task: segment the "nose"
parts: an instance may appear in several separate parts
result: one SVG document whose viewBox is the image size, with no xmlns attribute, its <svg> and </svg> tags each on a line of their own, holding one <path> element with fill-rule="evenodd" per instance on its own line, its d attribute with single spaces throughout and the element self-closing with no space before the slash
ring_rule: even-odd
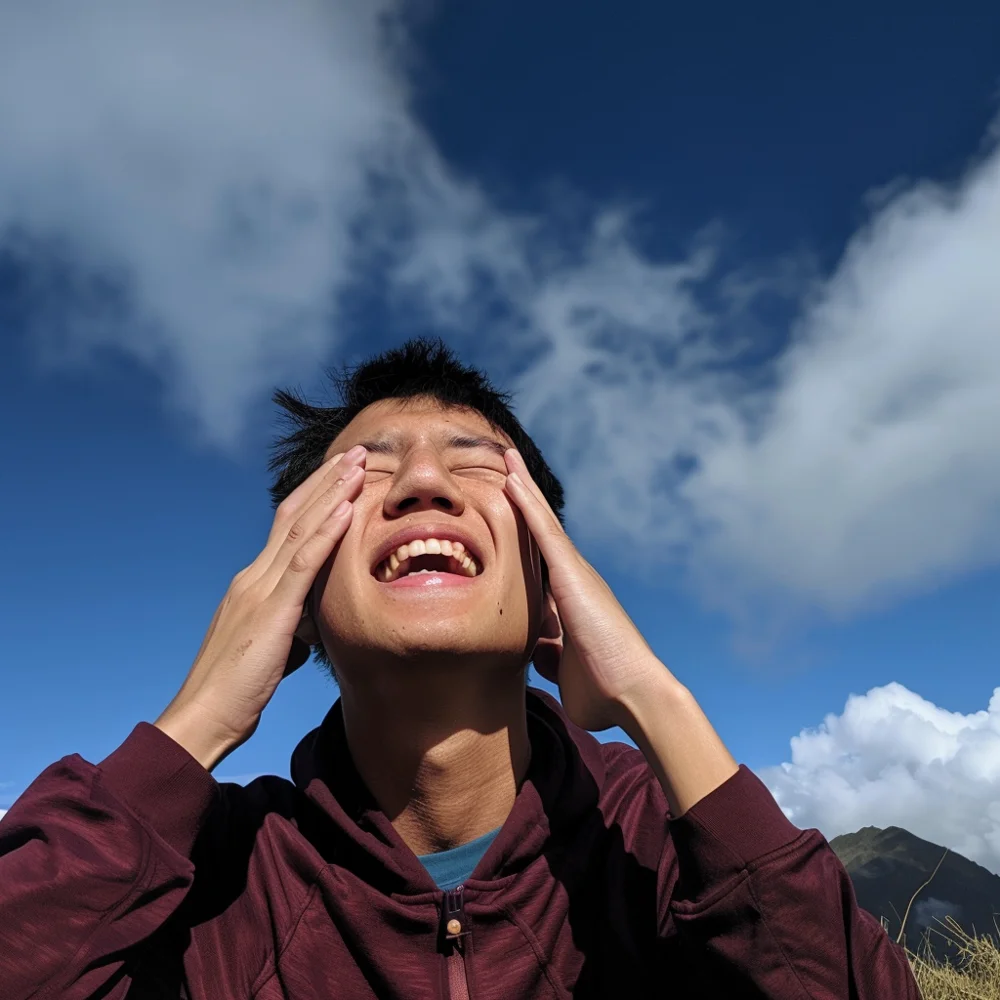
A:
<svg viewBox="0 0 1000 1000">
<path fill-rule="evenodd" d="M 427 510 L 443 511 L 458 516 L 464 511 L 464 498 L 458 485 L 439 455 L 431 449 L 409 452 L 395 474 L 393 483 L 384 500 L 384 512 L 387 517 L 398 517 L 404 514 Z"/>
</svg>

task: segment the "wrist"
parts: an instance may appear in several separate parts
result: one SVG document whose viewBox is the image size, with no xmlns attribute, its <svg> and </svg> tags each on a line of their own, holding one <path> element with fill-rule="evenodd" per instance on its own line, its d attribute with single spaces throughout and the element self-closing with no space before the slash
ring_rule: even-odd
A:
<svg viewBox="0 0 1000 1000">
<path fill-rule="evenodd" d="M 664 669 L 659 677 L 652 673 L 649 681 L 632 688 L 619 705 L 620 725 L 643 753 L 660 782 L 668 801 L 672 817 L 679 817 L 739 771 L 737 764 L 705 715 L 691 691 Z"/>
<path fill-rule="evenodd" d="M 616 700 L 615 709 L 616 724 L 640 747 L 647 744 L 651 733 L 662 725 L 666 717 L 684 711 L 694 696 L 658 659 L 644 674 L 642 680 L 631 687 Z"/>
<path fill-rule="evenodd" d="M 158 729 L 177 743 L 210 772 L 249 737 L 238 738 L 215 725 L 194 706 L 169 706 L 153 724 Z"/>
</svg>

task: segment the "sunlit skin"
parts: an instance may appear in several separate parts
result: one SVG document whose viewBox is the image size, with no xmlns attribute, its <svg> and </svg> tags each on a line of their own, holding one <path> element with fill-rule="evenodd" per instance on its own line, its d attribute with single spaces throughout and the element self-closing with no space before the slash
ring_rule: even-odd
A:
<svg viewBox="0 0 1000 1000">
<path fill-rule="evenodd" d="M 580 554 L 534 482 L 519 452 L 477 412 L 424 400 L 384 400 L 365 409 L 328 445 L 327 460 L 280 504 L 264 550 L 233 578 L 181 689 L 155 723 L 209 770 L 252 736 L 278 683 L 307 658 L 292 640 L 323 643 L 338 671 L 349 747 L 356 768 L 404 841 L 417 855 L 455 846 L 503 825 L 530 762 L 524 674 L 529 660 L 558 687 L 568 720 L 590 731 L 620 726 L 639 747 L 664 789 L 673 816 L 681 815 L 737 772 L 737 766 L 689 690 L 657 658 L 601 576 Z M 446 579 L 438 573 L 413 581 L 380 581 L 373 570 L 395 534 L 415 526 L 426 537 L 457 530 L 483 566 L 476 578 Z M 541 586 L 541 559 L 548 569 L 548 587 Z"/>
<path fill-rule="evenodd" d="M 299 634 L 321 639 L 338 673 L 349 744 L 357 768 L 405 840 L 419 853 L 457 844 L 499 826 L 509 811 L 530 756 L 526 725 L 524 672 L 544 626 L 558 636 L 558 623 L 543 595 L 538 552 L 520 512 L 505 491 L 507 472 L 504 453 L 513 444 L 476 412 L 443 407 L 432 401 L 383 401 L 364 409 L 330 445 L 327 457 L 365 444 L 365 484 L 355 503 L 350 527 L 315 583 L 311 600 L 315 632 L 306 623 Z M 390 536 L 411 525 L 425 526 L 430 537 L 454 528 L 470 540 L 483 568 L 475 578 L 412 577 L 419 585 L 402 587 L 379 582 L 371 570 Z"/>
<path fill-rule="evenodd" d="M 477 413 L 420 401 L 377 403 L 359 414 L 329 446 L 328 457 L 360 444 L 367 446 L 365 485 L 355 502 L 351 526 L 313 586 L 314 622 L 307 619 L 300 635 L 323 640 L 340 677 L 348 739 L 357 768 L 405 841 L 418 853 L 454 846 L 502 825 L 530 762 L 525 710 L 524 670 L 532 656 L 541 673 L 559 684 L 564 705 L 572 721 L 591 730 L 620 725 L 640 747 L 663 786 L 676 816 L 735 774 L 737 766 L 690 693 L 655 656 L 605 582 L 576 549 L 531 477 L 519 453 Z M 482 560 L 482 575 L 461 585 L 396 588 L 379 582 L 371 572 L 388 536 L 412 523 L 462 526 Z M 541 587 L 540 553 L 549 567 L 549 590 Z"/>
<path fill-rule="evenodd" d="M 406 668 L 403 677 L 425 676 L 427 669 L 464 677 L 472 670 L 518 672 L 527 664 L 540 628 L 543 604 L 537 552 L 521 515 L 504 490 L 507 474 L 503 452 L 512 444 L 475 412 L 443 408 L 434 403 L 384 401 L 364 409 L 329 446 L 328 457 L 358 444 L 367 445 L 364 488 L 355 502 L 351 526 L 313 588 L 318 630 L 340 677 L 346 679 L 358 670 Z M 457 529 L 471 538 L 483 565 L 482 573 L 455 586 L 438 586 L 433 579 L 404 589 L 379 582 L 371 571 L 377 555 L 391 535 L 411 525 Z M 378 453 L 371 444 L 391 449 L 392 454 Z"/>
</svg>

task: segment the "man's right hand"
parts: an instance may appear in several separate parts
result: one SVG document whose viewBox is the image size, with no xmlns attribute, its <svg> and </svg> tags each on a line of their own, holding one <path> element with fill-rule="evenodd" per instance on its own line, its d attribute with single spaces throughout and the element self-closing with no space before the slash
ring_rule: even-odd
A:
<svg viewBox="0 0 1000 1000">
<path fill-rule="evenodd" d="M 364 484 L 365 450 L 359 446 L 345 454 L 334 455 L 291 493 L 277 509 L 266 546 L 257 558 L 234 577 L 215 615 L 182 688 L 154 724 L 210 770 L 254 733 L 261 715 L 281 680 L 308 660 L 309 646 L 296 634 L 302 623 L 306 601 L 316 576 L 350 526 L 354 501 Z"/>
</svg>

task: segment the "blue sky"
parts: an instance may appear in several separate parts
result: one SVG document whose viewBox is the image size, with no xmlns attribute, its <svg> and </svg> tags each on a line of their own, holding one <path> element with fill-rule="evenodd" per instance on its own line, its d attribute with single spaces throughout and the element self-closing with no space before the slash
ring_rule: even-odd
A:
<svg viewBox="0 0 1000 1000">
<path fill-rule="evenodd" d="M 324 399 L 323 369 L 419 333 L 436 332 L 518 394 L 518 410 L 568 488 L 571 531 L 663 659 L 695 693 L 737 758 L 760 772 L 794 820 L 832 836 L 865 825 L 902 825 L 1000 871 L 1000 815 L 990 815 L 1000 764 L 1000 699 L 993 707 L 1000 593 L 1000 155 L 996 150 L 1000 9 L 983 3 L 884 15 L 853 3 L 826 10 L 729 4 L 679 10 L 641 2 L 473 5 L 445 2 L 404 23 L 390 0 L 362 4 L 291 0 L 278 8 L 111 2 L 96 13 L 56 1 L 29 9 L 0 1 L 0 92 L 17 96 L 0 107 L 0 374 L 7 570 L 1 606 L 0 809 L 51 761 L 72 752 L 96 761 L 164 707 L 183 679 L 228 579 L 258 551 L 270 521 L 265 464 L 276 417 L 267 397 L 274 385 L 296 385 Z M 220 778 L 286 771 L 295 740 L 319 721 L 337 692 L 317 668 L 306 667 L 282 685 L 253 740 L 220 766 Z"/>
</svg>

